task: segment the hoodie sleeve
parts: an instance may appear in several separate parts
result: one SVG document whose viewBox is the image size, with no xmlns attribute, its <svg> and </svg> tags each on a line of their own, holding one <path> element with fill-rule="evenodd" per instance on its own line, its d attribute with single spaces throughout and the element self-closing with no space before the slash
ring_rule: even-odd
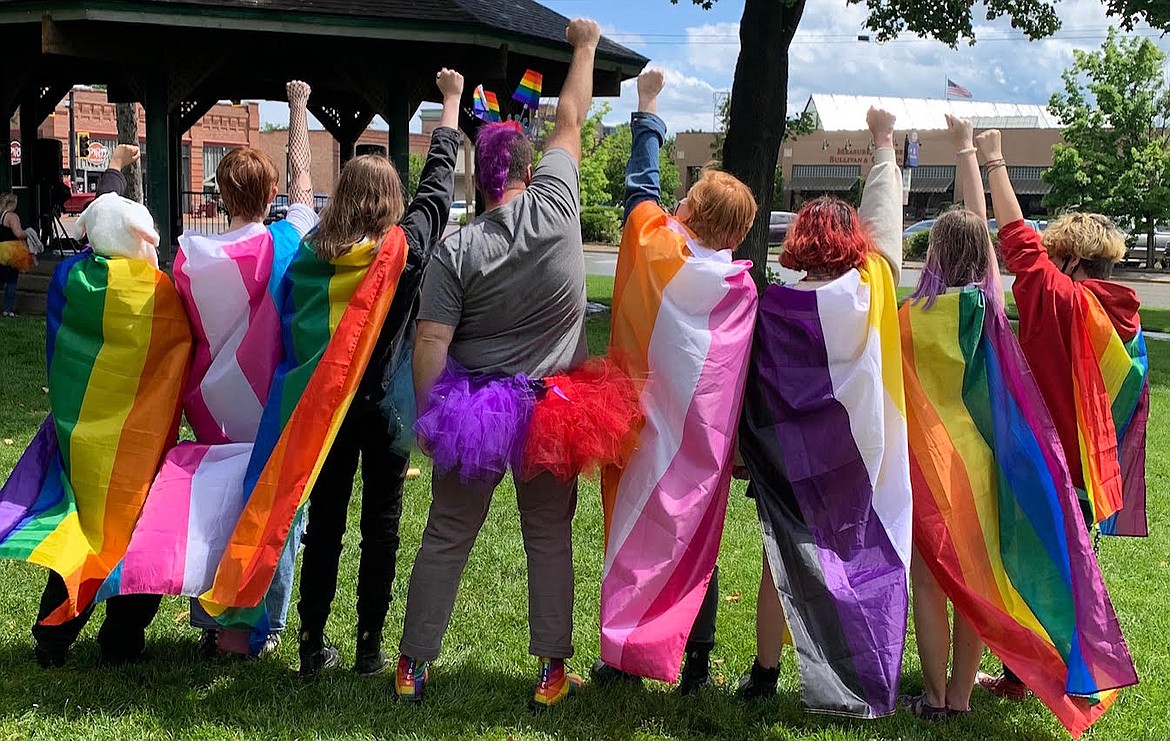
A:
<svg viewBox="0 0 1170 741">
<path fill-rule="evenodd" d="M 878 248 L 891 265 L 896 286 L 899 282 L 903 256 L 902 177 L 893 148 L 883 148 L 876 151 L 875 162 L 867 177 L 859 210 L 860 218 Z"/>
</svg>

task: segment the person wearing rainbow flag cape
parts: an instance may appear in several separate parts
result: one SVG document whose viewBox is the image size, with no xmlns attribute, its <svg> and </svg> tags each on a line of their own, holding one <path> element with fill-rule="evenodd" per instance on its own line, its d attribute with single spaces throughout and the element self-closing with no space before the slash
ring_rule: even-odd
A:
<svg viewBox="0 0 1170 741">
<path fill-rule="evenodd" d="M 750 274 L 751 262 L 733 260 L 732 253 L 752 226 L 757 210 L 751 189 L 729 174 L 708 169 L 671 216 L 660 205 L 659 150 L 666 136 L 666 125 L 656 114 L 656 100 L 665 83 L 662 70 L 648 70 L 638 80 L 639 110 L 632 115 L 632 151 L 626 173 L 625 224 L 615 284 L 611 344 L 628 373 L 639 381 L 645 418 L 636 452 L 624 468 L 606 467 L 602 479 L 607 552 L 601 587 L 601 657 L 590 672 L 594 682 L 637 681 L 644 677 L 679 683 L 679 691 L 685 695 L 711 683 L 709 655 L 714 646 L 718 585 L 717 558 L 730 486 L 732 456 L 755 318 L 756 288 Z M 685 649 L 686 662 L 679 680 L 679 664 Z"/>
<path fill-rule="evenodd" d="M 1072 734 L 1078 736 L 1112 704 L 1118 688 L 1138 680 L 1082 521 L 1081 511 L 1051 416 L 1003 310 L 1003 293 L 996 256 L 988 231 L 983 193 L 970 121 L 947 117 L 967 205 L 942 214 L 932 226 L 925 264 L 917 289 L 899 312 L 914 507 L 912 577 L 916 640 L 926 692 L 906 699 L 912 714 L 932 722 L 970 713 L 970 698 L 985 643 L 1015 669 Z M 952 671 L 948 682 L 947 665 L 952 646 L 947 606 L 948 597 L 955 606 Z"/>
<path fill-rule="evenodd" d="M 1052 224 L 1042 236 L 1027 225 L 1009 178 L 999 130 L 981 132 L 975 141 L 988 171 L 993 207 L 1000 224 L 999 241 L 1007 267 L 1015 276 L 1013 291 L 1020 317 L 1020 344 L 1051 413 L 1087 525 L 1107 535 L 1141 537 L 1147 535 L 1145 460 L 1146 427 L 1149 411 L 1148 360 L 1140 322 L 1138 297 L 1131 288 L 1109 280 L 1115 264 L 1125 255 L 1124 237 L 1108 218 L 1097 214 L 1067 213 Z M 1029 689 L 1007 668 L 1003 677 L 979 676 L 979 683 L 997 695 L 1013 699 L 1026 698 Z"/>
<path fill-rule="evenodd" d="M 415 426 L 421 448 L 434 460 L 429 517 L 411 577 L 395 685 L 399 701 L 422 702 L 429 675 L 427 665 L 438 658 L 468 555 L 485 520 L 493 493 L 510 467 L 515 481 L 528 569 L 530 652 L 539 659 L 539 676 L 530 705 L 537 711 L 557 704 L 581 687 L 582 678 L 566 670 L 565 659 L 572 656 L 573 601 L 572 520 L 576 506 L 578 474 L 587 468 L 619 461 L 631 451 L 640 411 L 631 381 L 608 359 L 588 359 L 585 332 L 585 270 L 579 211 L 580 134 L 592 99 L 594 59 L 601 32 L 595 21 L 576 19 L 565 32 L 574 53 L 558 105 L 556 124 L 538 167 L 532 168 L 532 147 L 517 122 L 484 125 L 477 134 L 476 177 L 487 207 L 471 224 L 445 240 L 426 270 L 413 360 L 418 416 Z"/>
</svg>

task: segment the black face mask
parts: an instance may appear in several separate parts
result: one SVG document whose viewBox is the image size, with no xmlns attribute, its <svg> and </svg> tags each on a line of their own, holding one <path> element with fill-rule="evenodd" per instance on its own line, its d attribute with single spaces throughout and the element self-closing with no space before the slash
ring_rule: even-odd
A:
<svg viewBox="0 0 1170 741">
<path fill-rule="evenodd" d="M 1080 266 L 1081 261 L 1070 255 L 1065 257 L 1061 269 L 1062 273 L 1070 277 L 1073 275 Z M 1070 263 L 1071 265 L 1071 271 L 1070 268 Z"/>
</svg>

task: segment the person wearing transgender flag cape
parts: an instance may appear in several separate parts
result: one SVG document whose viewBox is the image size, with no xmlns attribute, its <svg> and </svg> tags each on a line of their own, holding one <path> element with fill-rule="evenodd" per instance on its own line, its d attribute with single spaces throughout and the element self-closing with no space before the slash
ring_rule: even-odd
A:
<svg viewBox="0 0 1170 741">
<path fill-rule="evenodd" d="M 610 348 L 631 377 L 638 380 L 645 421 L 639 431 L 638 448 L 625 467 L 606 466 L 602 478 L 606 547 L 601 587 L 601 658 L 590 673 L 595 682 L 638 681 L 642 676 L 674 683 L 685 646 L 686 660 L 678 690 L 685 695 L 710 683 L 709 656 L 714 644 L 718 586 L 716 561 L 726 512 L 734 444 L 755 317 L 756 287 L 750 276 L 751 263 L 731 257 L 755 219 L 757 207 L 749 188 L 729 174 L 708 170 L 670 216 L 660 202 L 659 151 L 667 131 L 656 112 L 656 100 L 664 84 L 663 71 L 650 69 L 638 78 L 639 109 L 632 117 L 633 144 L 626 177 L 625 226 L 616 276 Z"/>
<path fill-rule="evenodd" d="M 765 559 L 757 605 L 757 659 L 738 691 L 749 699 L 775 694 L 786 624 L 791 634 L 801 676 L 803 706 L 810 711 L 870 719 L 895 712 L 908 616 L 908 573 L 911 545 L 911 500 L 906 420 L 895 288 L 901 265 L 902 182 L 893 147 L 894 115 L 872 108 L 866 118 L 876 146 L 874 164 L 867 177 L 859 213 L 838 198 L 822 197 L 803 206 L 786 240 L 782 264 L 807 276 L 793 286 L 772 285 L 761 296 L 740 432 L 740 450 L 750 476 L 763 531 Z"/>
<path fill-rule="evenodd" d="M 197 439 L 181 443 L 169 452 L 154 483 L 126 555 L 104 586 L 101 594 L 183 594 L 191 597 L 191 625 L 202 630 L 198 651 L 207 658 L 219 651 L 251 655 L 272 653 L 279 645 L 292 592 L 295 556 L 304 530 L 300 521 L 293 527 L 259 620 L 252 630 L 237 627 L 254 619 L 235 620 L 230 628 L 209 614 L 196 598 L 208 588 L 244 501 L 244 479 L 272 381 L 281 357 L 280 286 L 301 240 L 319 221 L 314 210 L 307 128 L 308 83 L 293 80 L 286 85 L 290 109 L 289 129 L 290 205 L 286 218 L 267 227 L 263 223 L 278 189 L 278 170 L 269 155 L 246 146 L 230 151 L 218 165 L 215 177 L 229 214 L 228 231 L 214 236 L 189 231 L 181 235 L 173 273 L 194 334 L 194 357 L 183 395 L 183 412 Z"/>
</svg>

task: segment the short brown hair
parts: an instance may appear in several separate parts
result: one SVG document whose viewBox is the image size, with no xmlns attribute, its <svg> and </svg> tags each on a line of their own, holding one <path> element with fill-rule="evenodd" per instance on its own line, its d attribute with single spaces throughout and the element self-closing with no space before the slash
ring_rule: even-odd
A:
<svg viewBox="0 0 1170 741">
<path fill-rule="evenodd" d="M 757 206 L 751 190 L 742 182 L 730 174 L 715 170 L 707 170 L 689 191 L 686 197 L 691 213 L 686 225 L 695 232 L 707 247 L 715 249 L 737 248 L 756 218 Z"/>
<path fill-rule="evenodd" d="M 1126 252 L 1125 237 L 1109 218 L 1101 214 L 1070 212 L 1061 216 L 1046 229 L 1043 235 L 1043 243 L 1049 255 L 1054 259 L 1073 257 L 1080 260 L 1085 273 L 1095 278 L 1109 278 L 1114 265 L 1124 258 Z"/>
<path fill-rule="evenodd" d="M 278 171 L 271 157 L 262 151 L 251 147 L 242 147 L 231 150 L 223 157 L 216 170 L 217 185 L 229 215 L 234 219 L 258 220 L 264 218 L 268 211 L 270 203 L 269 198 L 278 181 Z"/>
<path fill-rule="evenodd" d="M 370 154 L 356 157 L 348 161 L 341 171 L 335 191 L 321 217 L 320 225 L 310 240 L 317 255 L 324 260 L 331 260 L 347 253 L 356 244 L 368 238 L 380 241 L 389 230 L 401 220 L 405 209 L 404 193 L 400 178 L 393 164 L 385 156 Z"/>
</svg>

